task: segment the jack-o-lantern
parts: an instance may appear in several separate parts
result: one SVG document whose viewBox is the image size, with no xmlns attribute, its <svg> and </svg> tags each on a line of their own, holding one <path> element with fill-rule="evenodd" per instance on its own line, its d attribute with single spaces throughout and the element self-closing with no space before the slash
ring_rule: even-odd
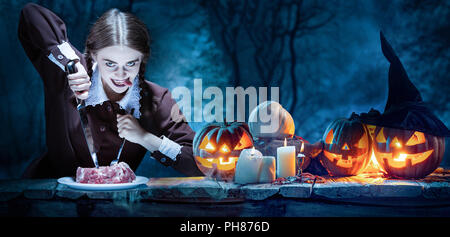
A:
<svg viewBox="0 0 450 237">
<path fill-rule="evenodd" d="M 323 140 L 324 144 L 323 149 L 323 153 L 319 156 L 321 164 L 326 168 L 330 175 L 335 176 L 347 176 L 356 175 L 363 171 L 367 165 L 370 159 L 371 144 L 368 130 L 362 123 L 347 119 L 338 119 L 331 123 L 326 130 L 323 136 Z"/>
<path fill-rule="evenodd" d="M 446 126 L 423 101 L 419 91 L 409 78 L 399 58 L 392 47 L 380 31 L 381 48 L 384 55 L 390 64 L 388 78 L 388 96 L 384 112 L 380 113 L 378 110 L 372 109 L 367 113 L 363 113 L 359 115 L 353 113 L 352 118 L 365 124 L 374 131 L 372 138 L 373 149 L 377 162 L 386 173 L 393 177 L 410 178 L 421 178 L 433 172 L 439 165 L 443 157 L 445 146 L 445 142 L 444 137 L 450 137 L 450 131 Z"/>
<path fill-rule="evenodd" d="M 384 127 L 376 127 L 375 131 L 373 144 L 375 156 L 377 161 L 388 174 L 395 177 L 408 178 L 421 178 L 426 176 L 435 170 L 439 165 L 443 158 L 445 147 L 445 140 L 443 137 L 439 137 L 418 131 L 407 130 Z"/>
<path fill-rule="evenodd" d="M 196 163 L 199 169 L 207 176 L 213 177 L 222 180 L 232 180 L 234 176 L 237 161 L 242 150 L 248 148 L 253 147 L 253 140 L 246 123 L 235 122 L 231 123 L 224 122 L 223 124 L 213 123 L 206 126 L 199 132 L 195 135 L 193 143 L 193 150 Z"/>
</svg>

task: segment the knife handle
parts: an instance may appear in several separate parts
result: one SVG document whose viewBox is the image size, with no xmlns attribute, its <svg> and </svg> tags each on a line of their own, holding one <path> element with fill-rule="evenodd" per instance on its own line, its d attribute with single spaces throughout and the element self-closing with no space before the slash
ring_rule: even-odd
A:
<svg viewBox="0 0 450 237">
<path fill-rule="evenodd" d="M 68 62 L 66 66 L 66 70 L 67 74 L 72 74 L 77 72 L 77 70 L 75 66 L 76 63 L 77 62 L 72 60 Z"/>
<path fill-rule="evenodd" d="M 67 64 L 65 68 L 66 68 L 66 71 L 67 75 L 70 74 L 76 73 L 77 71 L 76 66 L 75 68 L 76 61 L 72 60 L 70 60 Z M 82 94 L 86 92 L 87 91 L 76 91 L 78 92 L 74 92 L 78 95 L 78 94 Z M 77 101 L 78 103 L 78 98 Z"/>
</svg>

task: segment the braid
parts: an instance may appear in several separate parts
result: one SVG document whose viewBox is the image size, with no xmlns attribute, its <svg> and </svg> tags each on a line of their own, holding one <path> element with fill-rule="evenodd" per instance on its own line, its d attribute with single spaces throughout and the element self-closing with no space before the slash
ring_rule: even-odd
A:
<svg viewBox="0 0 450 237">
<path fill-rule="evenodd" d="M 91 79 L 92 77 L 93 72 L 92 68 L 93 64 L 93 58 L 92 60 L 91 55 L 89 51 L 90 50 L 86 50 L 85 54 L 86 64 L 87 68 L 86 69 L 88 74 Z"/>
<path fill-rule="evenodd" d="M 141 87 L 140 94 L 140 98 L 141 96 L 140 103 L 140 110 L 141 118 L 143 117 L 145 109 L 149 109 L 147 102 L 148 98 L 146 98 L 147 93 L 148 94 L 147 90 L 148 90 L 147 86 L 145 84 L 145 78 L 146 64 L 146 60 L 143 60 L 143 61 L 140 66 L 139 72 L 139 76 L 138 81 L 140 89 Z"/>
<path fill-rule="evenodd" d="M 139 70 L 139 81 L 145 81 L 145 77 L 146 65 L 146 60 L 144 59 L 141 64 Z"/>
</svg>

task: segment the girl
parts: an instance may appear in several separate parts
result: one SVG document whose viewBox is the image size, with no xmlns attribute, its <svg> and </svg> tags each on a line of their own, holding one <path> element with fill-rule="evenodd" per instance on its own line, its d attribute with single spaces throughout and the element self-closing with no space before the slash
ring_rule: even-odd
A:
<svg viewBox="0 0 450 237">
<path fill-rule="evenodd" d="M 116 158 L 123 140 L 126 139 L 119 161 L 125 162 L 135 171 L 147 151 L 162 164 L 173 168 L 189 176 L 203 175 L 198 169 L 193 158 L 192 149 L 192 141 L 195 134 L 184 119 L 170 93 L 167 89 L 145 80 L 145 71 L 150 52 L 150 39 L 146 26 L 135 16 L 112 9 L 103 14 L 92 27 L 86 41 L 84 54 L 80 53 L 68 40 L 64 22 L 50 10 L 29 2 L 22 10 L 19 23 L 18 36 L 26 53 L 43 80 L 45 97 L 46 135 L 47 150 L 43 156 L 33 161 L 23 175 L 28 178 L 52 178 L 75 175 L 77 167 L 94 167 L 84 135 L 77 106 L 77 100 L 85 100 L 86 109 L 99 165 L 106 166 Z M 65 67 L 70 62 L 75 62 L 77 72 L 67 75 Z"/>
</svg>

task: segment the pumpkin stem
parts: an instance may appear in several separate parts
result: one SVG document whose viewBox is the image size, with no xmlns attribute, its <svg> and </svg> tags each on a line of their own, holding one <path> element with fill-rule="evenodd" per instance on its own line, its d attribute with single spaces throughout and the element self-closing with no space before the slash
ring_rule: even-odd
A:
<svg viewBox="0 0 450 237">
<path fill-rule="evenodd" d="M 228 124 L 225 118 L 224 119 L 224 126 L 228 126 Z"/>
</svg>

